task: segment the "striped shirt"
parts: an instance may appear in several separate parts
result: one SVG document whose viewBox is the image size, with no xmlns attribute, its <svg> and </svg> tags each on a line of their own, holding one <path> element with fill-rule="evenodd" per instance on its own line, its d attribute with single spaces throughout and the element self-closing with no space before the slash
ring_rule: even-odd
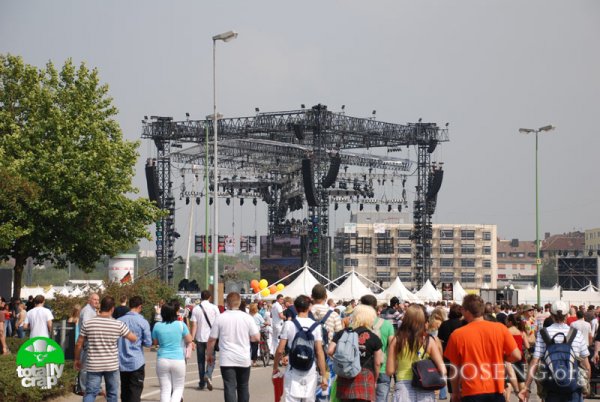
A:
<svg viewBox="0 0 600 402">
<path fill-rule="evenodd" d="M 119 359 L 117 342 L 119 338 L 128 334 L 129 330 L 126 324 L 111 317 L 108 318 L 97 316 L 86 321 L 81 328 L 80 335 L 86 337 L 88 342 L 87 356 L 85 364 L 88 372 L 96 372 L 115 371 L 119 369 Z"/>
<path fill-rule="evenodd" d="M 577 331 L 577 334 L 572 343 L 572 349 L 576 357 L 585 357 L 589 356 L 589 352 L 586 341 L 584 339 L 581 331 Z M 564 323 L 555 323 L 546 328 L 551 339 L 558 333 L 562 333 L 566 336 L 568 334 L 570 327 Z M 544 356 L 546 349 L 546 345 L 542 338 L 540 331 L 538 331 L 533 357 L 540 359 Z M 563 343 L 565 338 L 561 336 L 557 336 L 556 339 L 557 343 Z"/>
<path fill-rule="evenodd" d="M 333 335 L 343 329 L 342 321 L 338 314 L 334 311 L 329 316 L 325 323 L 325 327 L 329 339 L 323 342 L 326 344 L 332 340 Z M 328 305 L 322 304 L 316 304 L 312 306 L 311 311 L 313 316 L 312 318 L 316 321 L 321 321 L 330 310 Z"/>
</svg>

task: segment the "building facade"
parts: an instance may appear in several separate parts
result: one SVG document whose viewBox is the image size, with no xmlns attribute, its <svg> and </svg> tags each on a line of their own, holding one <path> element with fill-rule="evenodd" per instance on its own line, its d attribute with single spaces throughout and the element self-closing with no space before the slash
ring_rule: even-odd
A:
<svg viewBox="0 0 600 402">
<path fill-rule="evenodd" d="M 600 255 L 600 228 L 596 228 L 590 229 L 585 230 L 585 250 L 589 256 L 590 252 L 593 254 Z"/>
<path fill-rule="evenodd" d="M 353 269 L 384 287 L 388 286 L 398 276 L 409 290 L 416 286 L 414 279 L 414 263 L 415 247 L 411 239 L 413 225 L 408 223 L 351 223 L 338 232 L 335 240 L 338 267 L 343 267 L 343 271 L 347 272 Z M 495 289 L 497 285 L 497 225 L 453 224 L 433 224 L 431 276 L 432 283 L 460 281 L 465 289 L 478 289 L 486 285 Z"/>
<path fill-rule="evenodd" d="M 498 240 L 497 245 L 497 252 L 498 286 L 502 287 L 509 283 L 524 281 L 526 280 L 531 281 L 537 272 L 536 263 L 536 252 L 535 241 L 521 241 L 518 239 L 510 240 Z"/>
</svg>

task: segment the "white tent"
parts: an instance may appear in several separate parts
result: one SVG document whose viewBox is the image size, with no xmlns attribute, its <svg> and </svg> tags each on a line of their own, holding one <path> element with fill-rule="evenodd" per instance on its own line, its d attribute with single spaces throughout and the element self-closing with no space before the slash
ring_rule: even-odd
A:
<svg viewBox="0 0 600 402">
<path fill-rule="evenodd" d="M 597 287 L 590 282 L 588 285 L 578 291 L 562 291 L 562 300 L 566 302 L 571 305 L 600 305 L 600 293 Z"/>
<path fill-rule="evenodd" d="M 420 300 L 412 293 L 408 290 L 398 277 L 396 278 L 389 288 L 378 294 L 376 294 L 377 299 L 380 300 L 389 301 L 393 297 L 398 297 L 401 301 L 408 302 L 416 302 Z"/>
<path fill-rule="evenodd" d="M 458 280 L 454 283 L 453 288 L 453 297 L 454 301 L 458 303 L 462 303 L 463 300 L 467 293 L 466 292 Z"/>
<path fill-rule="evenodd" d="M 431 283 L 428 279 L 423 286 L 416 294 L 419 299 L 424 302 L 432 302 L 441 301 L 442 297 L 441 292 L 435 289 Z"/>
<path fill-rule="evenodd" d="M 346 280 L 336 289 L 329 293 L 329 297 L 337 301 L 340 300 L 349 300 L 353 299 L 357 300 L 361 297 L 368 294 L 374 295 L 372 291 L 366 286 L 362 282 L 358 276 L 355 272 L 350 272 L 347 276 Z"/>
<path fill-rule="evenodd" d="M 53 299 L 55 294 L 56 290 L 51 284 L 50 286 L 44 293 L 44 297 L 47 299 Z"/>
<path fill-rule="evenodd" d="M 319 284 L 319 282 L 310 271 L 310 269 L 308 266 L 304 266 L 300 274 L 288 285 L 281 291 L 276 293 L 295 298 L 300 295 L 304 295 L 311 296 L 312 288 L 317 284 Z"/>
<path fill-rule="evenodd" d="M 71 291 L 70 296 L 73 297 L 78 297 L 82 295 L 83 294 L 82 290 L 78 287 L 76 287 Z"/>
<path fill-rule="evenodd" d="M 45 293 L 44 289 L 40 286 L 32 287 L 22 286 L 21 291 L 20 297 L 23 299 L 28 299 L 29 295 L 34 297 L 38 295 L 44 295 Z"/>
<path fill-rule="evenodd" d="M 59 293 L 60 295 L 64 296 L 68 296 L 70 295 L 70 291 L 68 287 L 67 286 L 63 286 Z"/>
</svg>

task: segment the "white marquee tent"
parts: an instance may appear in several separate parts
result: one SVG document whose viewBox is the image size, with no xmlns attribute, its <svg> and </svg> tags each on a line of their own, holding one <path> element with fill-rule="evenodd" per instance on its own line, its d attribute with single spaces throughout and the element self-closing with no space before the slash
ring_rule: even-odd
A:
<svg viewBox="0 0 600 402">
<path fill-rule="evenodd" d="M 434 288 L 429 279 L 428 279 L 421 289 L 415 294 L 421 301 L 426 302 L 434 302 L 442 300 L 442 296 L 440 292 Z"/>
<path fill-rule="evenodd" d="M 276 293 L 295 298 L 300 295 L 305 295 L 310 296 L 313 288 L 317 284 L 319 284 L 319 282 L 311 272 L 311 268 L 306 265 L 302 268 L 301 273 L 288 285 L 281 291 Z"/>
<path fill-rule="evenodd" d="M 357 274 L 353 270 L 347 274 L 346 280 L 334 290 L 329 293 L 329 297 L 334 299 L 336 301 L 341 300 L 345 300 L 345 301 L 353 299 L 357 300 L 361 297 L 368 294 L 373 295 L 375 294 L 366 286 L 363 283 Z"/>
<path fill-rule="evenodd" d="M 454 301 L 461 304 L 464 298 L 467 294 L 466 292 L 458 280 L 454 283 L 453 288 L 453 297 Z"/>
<path fill-rule="evenodd" d="M 401 301 L 406 302 L 417 302 L 419 301 L 418 297 L 408 290 L 398 277 L 396 278 L 389 288 L 378 294 L 376 294 L 377 300 L 388 301 L 393 297 L 398 297 Z"/>
</svg>

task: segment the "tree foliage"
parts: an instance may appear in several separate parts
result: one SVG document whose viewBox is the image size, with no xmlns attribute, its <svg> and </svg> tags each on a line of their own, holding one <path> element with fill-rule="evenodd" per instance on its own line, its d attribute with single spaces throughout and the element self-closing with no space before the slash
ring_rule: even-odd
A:
<svg viewBox="0 0 600 402">
<path fill-rule="evenodd" d="M 543 261 L 543 263 L 540 272 L 540 283 L 542 288 L 550 288 L 554 286 L 558 283 L 558 276 L 556 266 L 556 259 L 547 259 Z"/>
<path fill-rule="evenodd" d="M 62 267 L 69 261 L 73 262 L 81 269 L 90 271 L 101 255 L 113 255 L 128 248 L 140 238 L 150 236 L 146 227 L 158 217 L 159 210 L 146 199 L 133 199 L 129 197 L 138 190 L 132 186 L 138 143 L 124 140 L 119 125 L 114 119 L 117 113 L 108 94 L 108 85 L 101 84 L 96 70 L 90 70 L 82 63 L 78 68 L 68 59 L 59 71 L 50 62 L 42 69 L 24 63 L 20 57 L 0 54 L 0 176 L 11 178 L 6 182 L 2 181 L 0 200 L 0 258 L 15 258 L 15 296 L 19 296 L 23 266 L 28 256 L 38 260 L 50 259 Z"/>
</svg>

